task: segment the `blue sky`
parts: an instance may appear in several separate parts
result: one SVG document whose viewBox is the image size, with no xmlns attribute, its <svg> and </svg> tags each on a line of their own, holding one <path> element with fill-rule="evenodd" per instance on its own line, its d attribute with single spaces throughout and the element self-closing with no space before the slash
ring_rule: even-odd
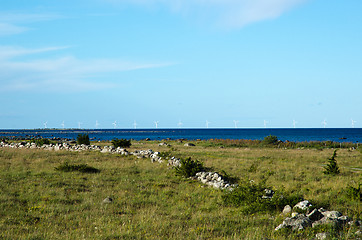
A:
<svg viewBox="0 0 362 240">
<path fill-rule="evenodd" d="M 352 127 L 352 118 L 356 127 L 362 127 L 362 14 L 362 1 L 316 0 L 82 0 L 13 0 L 0 3 L 0 129 L 27 128 L 43 128 L 45 121 L 48 128 L 60 128 L 63 122 L 66 128 L 94 128 L 97 120 L 99 128 L 113 128 L 115 120 L 118 128 L 132 128 L 135 121 L 138 128 L 154 128 L 157 120 L 159 128 L 177 128 L 181 121 L 184 128 L 203 128 L 209 120 L 209 127 L 235 127 L 234 120 L 238 127 L 252 128 L 264 127 L 265 120 L 267 127 L 293 127 L 293 119 L 298 127 L 323 127 L 322 123 L 325 119 L 328 127 Z"/>
</svg>

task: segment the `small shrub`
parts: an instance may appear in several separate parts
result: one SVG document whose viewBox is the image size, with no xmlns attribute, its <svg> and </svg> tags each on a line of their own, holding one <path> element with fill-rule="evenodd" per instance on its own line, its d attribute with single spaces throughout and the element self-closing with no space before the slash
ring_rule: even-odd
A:
<svg viewBox="0 0 362 240">
<path fill-rule="evenodd" d="M 237 183 L 239 180 L 239 178 L 234 176 L 232 176 L 227 173 L 223 170 L 221 170 L 221 175 L 220 173 L 218 174 L 222 176 L 222 179 L 226 181 L 226 182 L 233 183 Z"/>
<path fill-rule="evenodd" d="M 265 137 L 262 142 L 265 145 L 276 145 L 279 141 L 277 137 L 278 136 L 270 135 L 266 137 Z"/>
<path fill-rule="evenodd" d="M 163 159 L 171 158 L 172 156 L 172 152 L 171 151 L 168 151 L 164 152 L 159 152 L 161 153 L 157 156 L 164 158 Z"/>
<path fill-rule="evenodd" d="M 358 187 L 348 186 L 345 191 L 347 196 L 351 199 L 353 200 L 362 201 L 362 191 L 361 186 L 362 184 L 359 184 Z"/>
<path fill-rule="evenodd" d="M 81 145 L 82 144 L 86 145 L 90 145 L 90 142 L 88 134 L 79 134 L 77 137 L 77 144 Z"/>
<path fill-rule="evenodd" d="M 248 170 L 248 172 L 252 173 L 256 173 L 259 166 L 259 163 L 257 162 L 256 162 L 252 163 L 252 164 Z"/>
<path fill-rule="evenodd" d="M 131 146 L 131 140 L 123 139 L 119 139 L 115 138 L 117 139 L 113 139 L 111 142 L 116 149 L 118 147 L 123 148 L 127 148 Z"/>
<path fill-rule="evenodd" d="M 332 156 L 329 160 L 328 162 L 329 162 L 325 168 L 324 174 L 336 175 L 340 173 L 339 167 L 338 167 L 336 159 L 337 154 L 337 150 L 335 150 Z"/>
<path fill-rule="evenodd" d="M 100 170 L 93 167 L 89 166 L 86 164 L 78 164 L 80 165 L 72 164 L 67 163 L 69 162 L 64 162 L 64 163 L 57 167 L 55 167 L 55 170 L 66 172 L 72 172 L 76 171 L 84 173 L 96 173 L 100 172 Z"/>
<path fill-rule="evenodd" d="M 42 138 L 38 139 L 33 139 L 29 142 L 32 142 L 36 144 L 38 146 L 43 146 L 45 144 L 51 144 L 51 141 L 49 139 L 45 138 Z"/>
<path fill-rule="evenodd" d="M 292 206 L 299 202 L 302 198 L 299 194 L 290 194 L 279 192 L 274 193 L 273 198 L 262 198 L 266 194 L 265 189 L 271 189 L 266 187 L 264 183 L 257 184 L 245 181 L 232 191 L 230 192 L 226 192 L 222 197 L 224 204 L 228 205 L 232 205 L 238 207 L 242 207 L 241 211 L 248 214 L 258 212 L 264 212 L 281 211 L 285 205 L 290 205 Z"/>
<path fill-rule="evenodd" d="M 179 167 L 175 167 L 175 172 L 177 176 L 190 177 L 195 176 L 197 172 L 200 172 L 204 170 L 204 168 L 203 163 L 197 160 L 192 160 L 190 156 L 189 158 L 183 159 L 180 160 L 181 165 Z"/>
</svg>

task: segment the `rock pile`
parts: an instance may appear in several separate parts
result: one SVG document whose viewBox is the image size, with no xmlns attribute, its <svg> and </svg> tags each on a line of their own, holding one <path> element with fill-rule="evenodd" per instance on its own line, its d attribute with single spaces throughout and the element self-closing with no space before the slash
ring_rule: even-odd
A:
<svg viewBox="0 0 362 240">
<path fill-rule="evenodd" d="M 162 142 L 157 145 L 159 146 L 166 146 L 166 147 L 170 146 L 168 143 Z"/>
<path fill-rule="evenodd" d="M 233 190 L 236 186 L 235 184 L 231 184 L 227 181 L 222 178 L 224 177 L 216 172 L 197 172 L 195 178 L 204 184 L 211 186 L 217 189 L 224 189 Z"/>
<path fill-rule="evenodd" d="M 101 151 L 100 150 L 102 149 L 98 146 L 94 145 L 83 145 L 85 144 L 79 145 L 71 145 L 67 143 L 47 144 L 45 144 L 41 146 L 37 146 L 36 143 L 25 142 L 17 143 L 12 143 L 0 142 L 0 148 L 19 148 L 37 149 L 60 151 L 58 150 L 76 151 L 97 150 Z"/>
<path fill-rule="evenodd" d="M 170 166 L 172 168 L 176 167 L 180 167 L 181 165 L 181 161 L 180 159 L 175 157 L 171 157 L 168 161 L 167 167 L 168 166 Z"/>
<path fill-rule="evenodd" d="M 184 146 L 190 147 L 191 145 L 191 147 L 196 145 L 192 143 L 185 143 Z"/>
<path fill-rule="evenodd" d="M 307 211 L 304 213 L 299 213 L 293 212 L 291 217 L 288 217 L 278 226 L 274 229 L 277 231 L 284 228 L 290 228 L 293 230 L 302 230 L 309 227 L 314 227 L 322 225 L 326 225 L 331 226 L 336 228 L 340 228 L 347 224 L 351 225 L 360 226 L 362 221 L 353 221 L 347 216 L 343 216 L 340 212 L 336 211 L 328 211 L 322 208 L 310 210 L 312 209 L 312 205 L 309 201 L 305 200 L 305 201 L 300 202 L 293 207 L 294 211 L 298 209 Z M 284 209 L 282 214 L 286 214 L 290 213 L 291 208 L 287 205 Z M 320 234 L 320 238 L 321 236 L 324 234 Z"/>
<path fill-rule="evenodd" d="M 114 146 L 104 146 L 102 150 L 99 152 L 104 153 L 119 154 L 124 155 L 126 156 L 130 154 L 126 149 L 119 147 L 115 148 Z"/>
</svg>

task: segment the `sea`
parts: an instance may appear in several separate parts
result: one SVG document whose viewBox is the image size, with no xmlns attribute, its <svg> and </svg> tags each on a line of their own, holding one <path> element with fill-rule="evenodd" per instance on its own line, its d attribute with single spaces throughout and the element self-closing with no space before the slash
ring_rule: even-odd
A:
<svg viewBox="0 0 362 240">
<path fill-rule="evenodd" d="M 362 141 L 362 128 L 252 128 L 245 129 L 243 128 L 212 128 L 188 129 L 184 128 L 168 129 L 154 128 L 156 129 L 12 129 L 0 130 L 0 138 L 20 139 L 23 138 L 34 138 L 65 139 L 69 140 L 76 139 L 79 134 L 88 134 L 91 140 L 99 141 L 110 140 L 117 138 L 122 139 L 145 140 L 143 139 L 158 140 L 170 139 L 175 140 L 180 139 L 195 140 L 199 139 L 203 140 L 214 139 L 238 139 L 261 140 L 270 135 L 277 136 L 279 140 L 297 142 L 323 141 L 344 142 L 358 143 Z"/>
</svg>

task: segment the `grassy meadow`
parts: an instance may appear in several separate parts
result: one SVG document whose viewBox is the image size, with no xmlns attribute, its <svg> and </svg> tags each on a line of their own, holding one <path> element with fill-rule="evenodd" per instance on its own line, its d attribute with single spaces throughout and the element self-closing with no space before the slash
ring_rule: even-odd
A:
<svg viewBox="0 0 362 240">
<path fill-rule="evenodd" d="M 197 181 L 176 176 L 174 171 L 167 166 L 167 161 L 160 163 L 153 163 L 147 158 L 139 159 L 133 156 L 124 156 L 88 151 L 81 152 L 59 151 L 49 151 L 34 149 L 14 149 L 2 148 L 0 154 L 0 239 L 166 239 L 313 239 L 316 233 L 326 229 L 309 229 L 298 232 L 287 231 L 275 232 L 274 228 L 285 219 L 280 214 L 281 210 L 251 213 L 242 212 L 242 208 L 225 204 L 222 197 L 226 192 L 208 187 Z M 348 196 L 346 189 L 350 186 L 358 187 L 362 180 L 362 154 L 359 150 L 339 149 L 337 153 L 337 162 L 342 172 L 337 176 L 323 174 L 324 167 L 333 153 L 334 149 L 289 149 L 269 147 L 237 147 L 219 144 L 208 141 L 194 141 L 195 147 L 187 147 L 176 141 L 169 141 L 170 147 L 158 146 L 159 141 L 133 141 L 129 151 L 150 149 L 181 158 L 191 157 L 203 162 L 205 166 L 219 172 L 223 171 L 240 181 L 264 182 L 275 191 L 282 190 L 289 193 L 298 193 L 314 205 L 337 211 L 354 219 L 361 218 L 361 202 Z M 65 162 L 72 164 L 86 164 L 100 171 L 93 173 L 56 171 L 56 168 Z M 346 227 L 339 233 L 327 228 L 335 239 L 356 239 L 354 235 L 355 229 Z M 102 203 L 107 196 L 114 200 L 110 203 Z"/>
</svg>

